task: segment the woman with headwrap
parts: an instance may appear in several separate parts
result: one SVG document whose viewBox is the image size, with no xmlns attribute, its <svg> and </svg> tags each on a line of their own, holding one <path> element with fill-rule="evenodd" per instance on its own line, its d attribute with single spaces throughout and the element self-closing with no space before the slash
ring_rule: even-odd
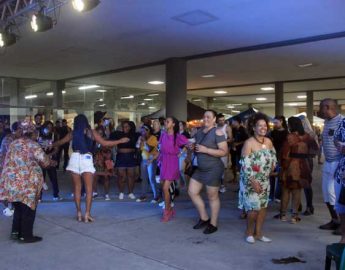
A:
<svg viewBox="0 0 345 270">
<path fill-rule="evenodd" d="M 55 166 L 56 162 L 49 159 L 37 142 L 38 132 L 33 124 L 28 121 L 22 121 L 21 126 L 23 136 L 13 141 L 10 145 L 7 153 L 2 172 L 0 186 L 0 200 L 6 200 L 12 203 L 15 209 L 13 219 L 11 238 L 14 240 L 18 240 L 24 243 L 31 243 L 41 241 L 43 238 L 33 235 L 33 228 L 38 200 L 42 189 L 43 181 L 43 176 L 41 167 Z"/>
</svg>

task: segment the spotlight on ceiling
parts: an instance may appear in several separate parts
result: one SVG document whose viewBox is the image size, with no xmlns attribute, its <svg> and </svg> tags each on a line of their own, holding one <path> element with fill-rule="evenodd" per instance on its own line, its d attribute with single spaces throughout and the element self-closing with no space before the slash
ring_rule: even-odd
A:
<svg viewBox="0 0 345 270">
<path fill-rule="evenodd" d="M 48 30 L 52 28 L 53 26 L 53 22 L 52 18 L 43 14 L 42 10 L 38 13 L 33 15 L 31 21 L 31 27 L 34 32 L 43 32 Z"/>
<path fill-rule="evenodd" d="M 7 47 L 12 45 L 16 43 L 16 35 L 8 31 L 10 30 L 6 29 L 0 32 L 0 47 Z"/>
<path fill-rule="evenodd" d="M 89 11 L 96 7 L 101 2 L 98 0 L 73 0 L 72 2 L 73 8 L 79 12 L 84 12 Z"/>
</svg>

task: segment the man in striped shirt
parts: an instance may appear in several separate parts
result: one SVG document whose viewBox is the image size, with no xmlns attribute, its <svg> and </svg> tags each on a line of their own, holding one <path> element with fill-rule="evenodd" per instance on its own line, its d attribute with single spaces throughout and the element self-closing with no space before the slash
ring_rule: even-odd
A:
<svg viewBox="0 0 345 270">
<path fill-rule="evenodd" d="M 339 219 L 334 207 L 337 200 L 335 192 L 335 183 L 334 174 L 339 162 L 341 155 L 337 149 L 334 143 L 334 132 L 338 127 L 343 118 L 338 112 L 338 105 L 336 101 L 328 98 L 321 101 L 320 106 L 320 116 L 325 119 L 324 128 L 322 135 L 322 141 L 325 160 L 322 173 L 322 188 L 324 200 L 328 208 L 331 218 L 330 222 L 319 227 L 320 229 L 327 230 L 336 230 L 339 226 Z"/>
</svg>

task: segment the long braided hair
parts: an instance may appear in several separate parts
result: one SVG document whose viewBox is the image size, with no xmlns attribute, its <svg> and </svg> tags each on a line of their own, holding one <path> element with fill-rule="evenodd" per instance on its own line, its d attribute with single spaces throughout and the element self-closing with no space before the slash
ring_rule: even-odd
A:
<svg viewBox="0 0 345 270">
<path fill-rule="evenodd" d="M 166 118 L 168 118 L 172 119 L 172 120 L 174 124 L 173 130 L 174 134 L 174 145 L 176 145 L 176 141 L 177 135 L 179 132 L 179 122 L 174 116 L 170 116 Z"/>
</svg>

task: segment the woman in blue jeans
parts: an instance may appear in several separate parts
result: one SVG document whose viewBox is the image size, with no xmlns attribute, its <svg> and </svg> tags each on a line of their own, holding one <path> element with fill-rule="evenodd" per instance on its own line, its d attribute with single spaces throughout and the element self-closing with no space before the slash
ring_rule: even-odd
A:
<svg viewBox="0 0 345 270">
<path fill-rule="evenodd" d="M 142 156 L 141 165 L 142 192 L 141 197 L 136 202 L 141 202 L 146 201 L 147 197 L 148 189 L 148 184 L 150 184 L 153 194 L 153 198 L 150 203 L 157 203 L 159 199 L 157 191 L 157 184 L 155 178 L 157 166 L 157 162 L 156 159 L 158 155 L 157 146 L 158 148 L 158 142 L 156 136 L 152 135 L 152 131 L 151 126 L 143 125 L 141 129 L 141 135 L 138 140 L 137 144 L 137 148 L 139 148 Z"/>
</svg>

